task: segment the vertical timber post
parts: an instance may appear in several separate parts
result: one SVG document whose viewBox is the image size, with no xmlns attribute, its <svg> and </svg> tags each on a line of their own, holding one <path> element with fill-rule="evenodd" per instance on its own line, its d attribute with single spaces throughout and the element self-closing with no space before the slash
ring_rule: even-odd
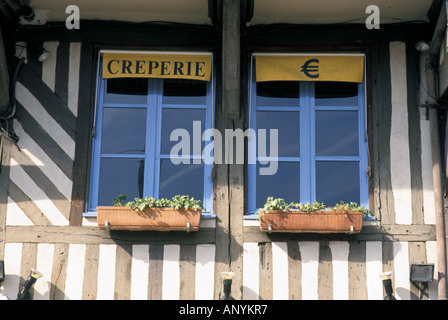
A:
<svg viewBox="0 0 448 320">
<path fill-rule="evenodd" d="M 240 116 L 240 0 L 223 0 L 223 30 L 222 53 L 222 117 L 228 119 L 239 120 Z"/>
<path fill-rule="evenodd" d="M 428 110 L 429 115 L 430 127 L 431 148 L 432 152 L 433 183 L 436 224 L 437 255 L 438 287 L 438 300 L 448 300 L 447 281 L 447 257 L 445 215 L 443 202 L 442 156 L 440 148 L 439 115 L 439 111 L 436 104 L 439 97 L 437 70 L 438 66 L 438 56 L 443 42 L 443 38 L 446 34 L 447 16 L 445 1 L 442 1 L 440 11 L 430 44 L 429 50 L 425 54 L 427 55 L 425 63 L 426 71 L 428 98 L 430 106 Z"/>
<path fill-rule="evenodd" d="M 216 208 L 217 222 L 216 233 L 215 298 L 220 299 L 223 293 L 220 273 L 226 271 L 233 271 L 235 275 L 232 282 L 231 296 L 237 300 L 242 298 L 242 263 L 243 231 L 244 199 L 244 164 L 236 164 L 234 159 L 228 159 L 225 155 L 223 164 L 216 164 Z M 240 25 L 241 4 L 239 0 L 223 0 L 223 7 L 222 30 L 223 34 L 222 47 L 222 73 L 221 84 L 222 96 L 221 111 L 218 115 L 218 128 L 224 136 L 226 130 L 243 129 L 244 124 L 240 111 Z M 243 146 L 235 146 L 225 138 L 224 148 L 232 147 L 237 148 Z M 234 149 L 232 153 L 226 150 L 225 154 L 236 154 Z"/>
<path fill-rule="evenodd" d="M 6 217 L 8 200 L 9 180 L 10 165 L 11 149 L 13 146 L 13 141 L 7 138 L 7 134 L 2 134 L 0 137 L 0 260 L 3 260 L 4 256 L 5 243 L 6 237 Z"/>
</svg>

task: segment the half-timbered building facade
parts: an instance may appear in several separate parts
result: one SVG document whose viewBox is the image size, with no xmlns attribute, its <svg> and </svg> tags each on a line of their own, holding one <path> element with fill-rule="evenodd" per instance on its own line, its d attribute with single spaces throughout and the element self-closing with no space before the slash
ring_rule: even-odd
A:
<svg viewBox="0 0 448 320">
<path fill-rule="evenodd" d="M 294 300 L 382 300 L 385 295 L 381 273 L 392 272 L 393 295 L 398 299 L 446 299 L 445 171 L 446 9 L 445 0 L 405 0 L 365 2 L 236 0 L 88 1 L 3 0 L 0 10 L 1 158 L 0 185 L 0 258 L 4 267 L 4 280 L 0 285 L 0 295 L 14 300 L 33 268 L 42 274 L 31 290 L 32 300 L 130 300 L 214 300 L 223 298 L 222 272 L 233 272 L 231 294 L 235 299 Z M 142 231 L 102 229 L 97 224 L 96 206 L 112 206 L 113 198 L 121 194 L 133 197 L 170 197 L 183 193 L 203 201 L 200 231 Z M 374 218 L 364 219 L 361 233 L 262 233 L 256 212 L 270 196 L 291 201 L 357 202 L 370 210 Z M 434 266 L 434 281 L 411 282 L 412 264 Z M 171 160 L 173 148 L 179 153 L 180 136 L 172 136 L 176 129 L 192 138 L 187 147 L 192 152 Z M 247 132 L 276 129 L 278 141 L 272 133 L 264 136 L 268 148 L 260 151 L 261 136 L 252 137 Z M 274 150 L 279 156 L 271 163 Z M 240 132 L 244 143 L 237 143 Z"/>
</svg>

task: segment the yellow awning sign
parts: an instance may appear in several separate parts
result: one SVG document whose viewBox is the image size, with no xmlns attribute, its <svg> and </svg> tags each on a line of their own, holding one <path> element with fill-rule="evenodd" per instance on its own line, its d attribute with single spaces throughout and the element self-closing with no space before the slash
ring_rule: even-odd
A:
<svg viewBox="0 0 448 320">
<path fill-rule="evenodd" d="M 212 54 L 166 54 L 124 53 L 103 53 L 102 75 L 104 79 L 117 78 L 159 78 L 182 79 L 188 79 L 210 81 L 212 66 Z"/>
<path fill-rule="evenodd" d="M 338 81 L 362 83 L 364 70 L 364 56 L 360 55 L 315 55 L 255 55 L 256 75 L 256 82 L 269 81 Z"/>
</svg>

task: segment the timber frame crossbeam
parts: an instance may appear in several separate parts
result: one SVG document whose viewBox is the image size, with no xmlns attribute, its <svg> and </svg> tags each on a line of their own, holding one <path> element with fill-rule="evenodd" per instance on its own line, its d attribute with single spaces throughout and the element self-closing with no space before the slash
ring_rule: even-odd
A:
<svg viewBox="0 0 448 320">
<path fill-rule="evenodd" d="M 187 234 L 183 232 L 133 231 L 108 231 L 93 227 L 49 226 L 6 226 L 6 243 L 57 243 L 98 244 L 155 244 L 159 243 L 166 244 L 215 244 L 215 228 L 202 228 L 197 232 Z M 436 241 L 435 225 L 383 225 L 381 226 L 364 226 L 361 233 L 355 235 L 341 234 L 294 234 L 286 233 L 268 234 L 260 232 L 259 227 L 244 227 L 244 242 L 303 241 L 382 241 L 386 242 L 399 241 L 411 242 L 416 241 Z"/>
</svg>

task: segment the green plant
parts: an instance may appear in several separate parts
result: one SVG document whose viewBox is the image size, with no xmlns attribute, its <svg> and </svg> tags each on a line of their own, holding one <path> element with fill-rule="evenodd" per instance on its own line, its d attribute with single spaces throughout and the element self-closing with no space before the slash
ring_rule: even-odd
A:
<svg viewBox="0 0 448 320">
<path fill-rule="evenodd" d="M 261 218 L 261 215 L 270 210 L 276 210 L 285 211 L 289 209 L 290 205 L 287 204 L 282 198 L 278 198 L 274 199 L 273 197 L 268 197 L 264 206 L 264 207 L 258 210 L 258 214 Z"/>
<path fill-rule="evenodd" d="M 116 198 L 114 198 L 112 202 L 113 202 L 113 206 L 125 206 L 126 196 L 122 194 L 121 194 Z"/>
<path fill-rule="evenodd" d="M 270 210 L 288 210 L 290 205 L 287 204 L 284 199 L 280 198 L 278 198 L 274 199 L 273 197 L 269 197 L 264 207 L 265 209 Z"/>
<path fill-rule="evenodd" d="M 194 198 L 189 199 L 189 196 L 183 195 L 176 195 L 171 199 L 170 206 L 177 209 L 185 208 L 188 209 L 188 208 L 195 209 L 202 209 L 202 202 L 199 200 L 194 200 Z"/>
<path fill-rule="evenodd" d="M 306 212 L 308 213 L 318 211 L 326 211 L 347 212 L 345 213 L 354 212 L 362 212 L 365 218 L 371 219 L 375 218 L 371 211 L 364 207 L 359 205 L 355 202 L 351 202 L 347 204 L 341 201 L 341 202 L 332 207 L 328 207 L 322 202 L 317 202 L 317 201 L 312 204 L 306 203 L 292 202 L 288 204 L 282 198 L 278 198 L 268 197 L 266 202 L 264 206 L 257 211 L 259 218 L 270 210 L 277 210 L 281 211 L 294 213 L 296 211 Z"/>
<path fill-rule="evenodd" d="M 337 204 L 333 207 L 331 208 L 335 211 L 342 212 L 362 212 L 365 217 L 373 217 L 373 215 L 371 211 L 364 207 L 357 204 L 358 203 L 352 202 L 348 203 L 348 204 L 341 201 L 341 202 Z"/>
<path fill-rule="evenodd" d="M 325 210 L 326 207 L 323 202 L 321 203 L 320 203 L 316 201 L 312 204 L 306 203 L 302 204 L 302 203 L 293 202 L 291 203 L 291 207 L 295 208 L 300 211 L 308 212 L 319 211 Z"/>
<path fill-rule="evenodd" d="M 120 194 L 118 197 L 113 199 L 113 206 L 123 206 L 130 207 L 136 211 L 143 212 L 146 208 L 159 207 L 169 207 L 177 209 L 183 209 L 181 208 L 197 210 L 203 209 L 202 202 L 201 200 L 196 200 L 186 195 L 176 195 L 171 199 L 163 198 L 157 199 L 153 197 L 137 198 L 130 202 L 126 202 L 126 196 Z"/>
<path fill-rule="evenodd" d="M 273 197 L 268 197 L 264 206 L 264 207 L 259 209 L 257 213 L 258 213 L 259 217 L 260 217 L 267 211 L 272 210 L 276 210 L 285 211 L 289 209 L 290 205 L 287 204 L 282 198 L 278 198 L 274 199 Z"/>
</svg>

